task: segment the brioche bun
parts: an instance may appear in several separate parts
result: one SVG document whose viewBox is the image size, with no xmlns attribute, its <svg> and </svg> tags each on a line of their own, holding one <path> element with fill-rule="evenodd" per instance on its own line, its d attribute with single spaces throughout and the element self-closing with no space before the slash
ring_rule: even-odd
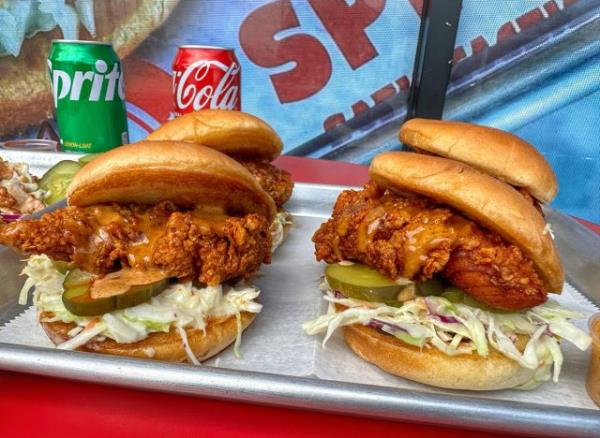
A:
<svg viewBox="0 0 600 438">
<path fill-rule="evenodd" d="M 349 347 L 362 359 L 375 365 L 387 372 L 400 377 L 441 388 L 465 390 L 496 390 L 510 388 L 525 384 L 533 378 L 535 370 L 527 369 L 493 349 L 490 349 L 488 356 L 484 357 L 475 353 L 450 356 L 434 348 L 419 348 L 405 343 L 393 336 L 363 325 L 357 324 L 343 327 L 344 338 Z M 524 347 L 526 339 L 522 338 L 521 343 Z"/>
<path fill-rule="evenodd" d="M 52 39 L 63 38 L 62 31 L 57 27 L 52 30 L 38 33 L 31 38 L 25 38 L 18 57 L 10 56 L 0 57 L 0 115 L 0 136 L 20 132 L 28 126 L 39 124 L 51 117 L 53 112 L 53 103 L 51 85 L 48 75 L 47 61 Z M 96 37 L 92 37 L 80 24 L 79 29 L 80 40 L 94 40 L 111 42 L 121 60 L 134 50 L 152 31 L 163 23 L 180 0 L 105 0 L 94 2 Z"/>
<path fill-rule="evenodd" d="M 474 168 L 504 181 L 514 186 L 526 189 L 530 194 L 541 202 L 548 203 L 555 197 L 558 189 L 556 176 L 551 167 L 540 152 L 527 142 L 512 134 L 498 129 L 461 122 L 420 119 L 408 120 L 400 129 L 399 138 L 403 143 L 416 149 L 465 163 Z"/>
<path fill-rule="evenodd" d="M 201 144 L 239 159 L 262 159 L 271 161 L 281 154 L 283 146 L 282 140 L 278 135 L 266 122 L 250 114 L 239 111 L 231 111 L 215 109 L 207 109 L 185 114 L 164 124 L 148 136 L 146 140 L 170 140 Z"/>
<path fill-rule="evenodd" d="M 139 358 L 150 358 L 163 361 L 176 362 L 184 362 L 188 360 L 180 334 L 176 329 L 172 328 L 168 333 L 159 332 L 153 333 L 143 340 L 133 343 L 120 343 L 108 338 L 102 341 L 93 340 L 76 350 Z M 219 353 L 235 341 L 237 334 L 237 324 L 235 316 L 209 319 L 205 331 L 197 329 L 185 329 L 190 348 L 199 361 L 203 361 Z M 44 322 L 42 318 L 51 317 L 52 313 L 41 313 L 40 322 L 44 330 L 53 343 L 57 345 L 69 339 L 68 332 L 77 326 L 73 323 L 55 322 Z M 244 331 L 255 319 L 255 313 L 241 312 L 241 327 Z"/>
<path fill-rule="evenodd" d="M 200 205 L 220 207 L 230 213 L 259 213 L 272 222 L 276 211 L 274 202 L 268 194 L 262 190 L 255 178 L 241 165 L 231 158 L 217 151 L 203 146 L 180 142 L 166 141 L 155 142 L 143 141 L 116 148 L 99 156 L 81 169 L 75 176 L 69 187 L 67 194 L 69 205 L 81 207 L 110 202 L 125 203 L 155 204 L 162 201 L 171 201 L 186 208 Z"/>
<path fill-rule="evenodd" d="M 455 209 L 487 228 L 496 232 L 507 241 L 519 247 L 531 259 L 548 291 L 560 293 L 564 280 L 564 275 L 556 248 L 542 216 L 538 210 L 512 187 L 494 178 L 456 161 L 438 157 L 408 152 L 387 152 L 376 156 L 372 162 L 369 171 L 371 179 L 381 187 L 394 191 L 415 193 L 434 199 Z"/>
</svg>

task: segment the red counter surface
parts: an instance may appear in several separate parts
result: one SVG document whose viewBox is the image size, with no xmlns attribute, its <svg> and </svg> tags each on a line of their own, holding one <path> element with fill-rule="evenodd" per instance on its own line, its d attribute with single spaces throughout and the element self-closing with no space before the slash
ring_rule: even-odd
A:
<svg viewBox="0 0 600 438">
<path fill-rule="evenodd" d="M 16 373 L 0 371 L 0 437 L 116 437 L 120 436 L 135 437 L 213 436 L 230 437 L 253 436 L 280 437 L 355 437 L 418 436 L 422 437 L 467 438 L 483 436 L 481 432 L 452 429 L 408 423 L 401 423 L 361 418 L 206 399 L 97 385 Z M 296 181 L 348 185 L 360 185 L 368 180 L 366 167 L 343 163 L 292 157 L 281 157 L 277 164 L 291 172 Z M 586 224 L 600 233 L 600 227 L 587 223 Z M 504 436 L 485 433 L 490 438 Z"/>
</svg>

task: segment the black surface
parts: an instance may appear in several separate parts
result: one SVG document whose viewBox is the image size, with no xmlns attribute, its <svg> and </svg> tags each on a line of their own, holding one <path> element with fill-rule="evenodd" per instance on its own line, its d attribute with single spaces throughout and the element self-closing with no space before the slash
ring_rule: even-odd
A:
<svg viewBox="0 0 600 438">
<path fill-rule="evenodd" d="M 424 0 L 418 44 L 416 50 L 413 76 L 408 101 L 407 119 L 417 117 L 438 119 L 442 117 L 447 89 L 451 73 L 453 56 L 458 26 L 462 4 L 462 0 Z"/>
</svg>

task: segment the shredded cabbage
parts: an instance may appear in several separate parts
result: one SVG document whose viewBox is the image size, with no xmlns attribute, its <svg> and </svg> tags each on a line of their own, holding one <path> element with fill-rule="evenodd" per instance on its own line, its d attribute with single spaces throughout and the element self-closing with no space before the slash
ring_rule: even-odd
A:
<svg viewBox="0 0 600 438">
<path fill-rule="evenodd" d="M 486 311 L 461 304 L 454 304 L 442 297 L 435 296 L 419 297 L 407 302 L 401 308 L 389 306 L 382 303 L 369 302 L 348 298 L 334 292 L 324 280 L 321 289 L 325 292 L 324 299 L 330 303 L 326 314 L 303 324 L 303 328 L 309 336 L 324 332 L 323 347 L 338 327 L 356 324 L 367 325 L 395 336 L 409 343 L 425 348 L 435 348 L 449 355 L 477 353 L 481 356 L 487 356 L 491 347 L 526 368 L 536 371 L 534 379 L 519 389 L 530 389 L 551 378 L 554 382 L 558 381 L 563 361 L 563 357 L 559 344 L 560 340 L 569 341 L 581 350 L 586 350 L 591 344 L 591 337 L 567 320 L 587 318 L 585 314 L 561 308 L 558 304 L 550 300 L 543 304 L 526 311 L 507 314 Z M 530 338 L 523 349 L 517 346 L 519 336 Z M 346 307 L 341 311 L 336 311 L 335 303 Z"/>
<path fill-rule="evenodd" d="M 273 222 L 271 226 L 272 244 L 271 252 L 275 252 L 276 249 L 280 246 L 284 239 L 284 231 L 285 225 L 289 225 L 293 223 L 291 216 L 287 211 L 281 210 L 283 211 L 278 211 Z"/>
<path fill-rule="evenodd" d="M 15 207 L 5 208 L 0 208 L 0 213 L 9 214 L 29 214 L 40 210 L 46 207 L 42 201 L 45 195 L 45 191 L 41 190 L 35 179 L 30 173 L 28 164 L 24 163 L 14 163 L 2 162 L 7 166 L 11 172 L 11 176 L 7 178 L 0 180 L 0 186 L 5 188 L 8 193 L 15 199 L 16 203 Z"/>
<path fill-rule="evenodd" d="M 178 330 L 190 361 L 194 363 L 198 360 L 193 357 L 185 333 L 186 327 L 205 331 L 208 317 L 235 316 L 238 322 L 235 351 L 238 356 L 242 330 L 240 316 L 242 312 L 259 313 L 263 306 L 256 302 L 260 292 L 257 288 L 251 285 L 240 284 L 233 286 L 222 285 L 197 288 L 190 282 L 169 285 L 163 292 L 149 301 L 130 308 L 115 311 L 96 317 L 83 317 L 72 314 L 64 306 L 62 299 L 64 275 L 59 272 L 50 258 L 44 255 L 32 255 L 21 273 L 28 277 L 20 293 L 19 304 L 26 304 L 29 291 L 34 286 L 33 302 L 40 312 L 51 312 L 53 316 L 45 320 L 74 323 L 82 329 L 69 332 L 70 339 L 58 347 L 62 349 L 75 349 L 87 343 L 96 336 L 109 338 L 121 343 L 133 343 L 146 338 L 152 332 L 168 332 L 172 329 Z"/>
</svg>

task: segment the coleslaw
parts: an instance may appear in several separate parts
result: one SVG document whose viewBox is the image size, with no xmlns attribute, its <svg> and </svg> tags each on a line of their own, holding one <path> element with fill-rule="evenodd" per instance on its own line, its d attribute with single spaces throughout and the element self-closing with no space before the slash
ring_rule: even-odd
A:
<svg viewBox="0 0 600 438">
<path fill-rule="evenodd" d="M 9 207 L 0 205 L 0 215 L 5 221 L 18 220 L 22 214 L 30 214 L 45 208 L 43 201 L 45 193 L 39 186 L 35 177 L 30 174 L 28 164 L 24 163 L 11 163 L 3 161 L 0 157 L 0 167 L 2 167 L 3 178 L 0 181 L 0 185 L 15 201 L 15 205 Z"/>
<path fill-rule="evenodd" d="M 263 306 L 255 301 L 261 292 L 252 285 L 239 284 L 234 286 L 221 285 L 198 288 L 190 282 L 171 284 L 162 293 L 143 304 L 93 317 L 85 317 L 72 314 L 65 308 L 62 300 L 63 282 L 66 275 L 58 270 L 50 258 L 44 255 L 32 255 L 21 273 L 27 276 L 19 297 L 19 304 L 26 305 L 31 288 L 35 288 L 33 295 L 33 303 L 40 312 L 50 312 L 54 316 L 43 319 L 48 322 L 57 321 L 76 324 L 76 328 L 69 333 L 70 339 L 56 348 L 72 350 L 84 345 L 94 338 L 110 338 L 119 343 L 133 343 L 141 340 L 156 332 L 168 332 L 172 329 L 178 330 L 184 345 L 188 345 L 185 329 L 189 328 L 206 331 L 208 318 L 215 317 L 235 316 L 237 321 L 237 333 L 234 350 L 238 357 L 242 331 L 240 316 L 242 312 L 259 313 Z M 189 347 L 185 349 L 191 363 L 199 363 Z"/>
<path fill-rule="evenodd" d="M 536 371 L 532 381 L 521 387 L 521 389 L 532 389 L 551 378 L 554 382 L 558 382 L 563 360 L 559 343 L 563 340 L 568 341 L 581 350 L 586 350 L 592 342 L 589 335 L 572 324 L 569 319 L 586 319 L 587 315 L 562 308 L 552 300 L 526 311 L 510 313 L 491 312 L 461 304 L 453 303 L 443 297 L 435 296 L 418 297 L 405 303 L 402 307 L 393 307 L 381 303 L 369 302 L 348 298 L 333 290 L 324 278 L 321 288 L 329 305 L 327 313 L 302 325 L 308 335 L 324 334 L 323 347 L 338 327 L 359 324 L 368 326 L 389 334 L 407 343 L 423 349 L 435 348 L 449 355 L 472 354 L 487 356 L 492 348 L 526 368 Z M 518 348 L 519 338 L 528 337 L 525 348 Z M 335 304 L 345 306 L 345 310 L 337 311 Z"/>
</svg>

